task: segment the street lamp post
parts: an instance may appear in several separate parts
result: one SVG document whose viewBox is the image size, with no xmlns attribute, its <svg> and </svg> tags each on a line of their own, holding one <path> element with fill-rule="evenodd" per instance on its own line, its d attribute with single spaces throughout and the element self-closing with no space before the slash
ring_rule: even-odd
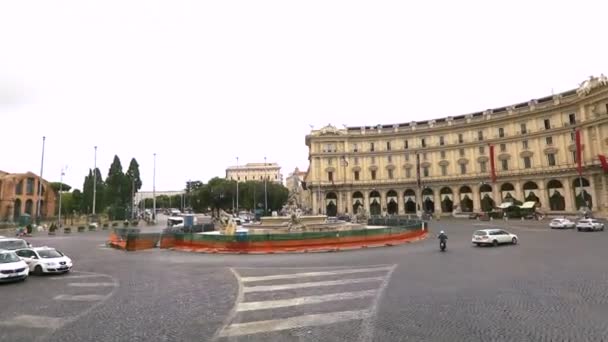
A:
<svg viewBox="0 0 608 342">
<path fill-rule="evenodd" d="M 92 210 L 92 214 L 95 215 L 96 211 L 96 165 L 97 146 L 94 146 L 94 160 L 93 179 L 93 197 Z"/>
<path fill-rule="evenodd" d="M 153 171 L 153 206 L 152 219 L 153 223 L 156 223 L 156 205 L 155 186 L 155 179 L 156 159 L 156 153 L 154 153 L 153 156 L 154 156 Z"/>
<path fill-rule="evenodd" d="M 236 157 L 237 165 L 237 172 L 236 189 L 236 213 L 238 217 L 239 207 L 239 184 L 238 173 L 239 161 L 239 157 Z"/>
<path fill-rule="evenodd" d="M 40 223 L 41 210 L 42 194 L 42 189 L 43 169 L 44 162 L 45 142 L 45 136 L 43 136 L 42 153 L 41 164 L 39 184 L 38 193 L 38 200 L 36 214 L 36 218 L 38 223 Z"/>
<path fill-rule="evenodd" d="M 265 215 L 268 215 L 268 207 L 267 188 L 267 166 L 266 157 L 264 157 L 264 187 L 265 205 Z"/>
</svg>

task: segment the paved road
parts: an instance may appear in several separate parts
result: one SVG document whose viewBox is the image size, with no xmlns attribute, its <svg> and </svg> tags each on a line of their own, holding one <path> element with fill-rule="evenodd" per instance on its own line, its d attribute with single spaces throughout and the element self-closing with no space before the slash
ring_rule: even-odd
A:
<svg viewBox="0 0 608 342">
<path fill-rule="evenodd" d="M 447 253 L 439 253 L 436 239 L 401 246 L 332 253 L 275 255 L 208 255 L 156 250 L 128 253 L 103 247 L 103 232 L 32 238 L 31 243 L 53 245 L 65 251 L 75 260 L 75 271 L 66 276 L 32 277 L 24 283 L 0 285 L 0 340 L 13 341 L 218 341 L 537 341 L 600 341 L 608 335 L 608 232 L 582 233 L 571 230 L 558 231 L 546 229 L 547 222 L 485 222 L 463 220 L 432 222 L 433 231 L 446 230 L 449 236 Z M 521 239 L 517 246 L 473 247 L 470 242 L 472 230 L 506 225 Z"/>
</svg>

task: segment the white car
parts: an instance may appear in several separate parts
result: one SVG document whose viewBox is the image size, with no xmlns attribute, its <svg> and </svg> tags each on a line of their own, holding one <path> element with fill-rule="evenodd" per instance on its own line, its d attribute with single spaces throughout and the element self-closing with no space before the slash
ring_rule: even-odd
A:
<svg viewBox="0 0 608 342">
<path fill-rule="evenodd" d="M 562 228 L 575 228 L 576 224 L 575 222 L 570 220 L 566 218 L 556 218 L 551 221 L 549 225 L 551 229 Z"/>
<path fill-rule="evenodd" d="M 7 250 L 15 250 L 25 248 L 27 248 L 31 246 L 28 242 L 22 239 L 16 238 L 4 238 L 0 237 L 0 249 Z"/>
<path fill-rule="evenodd" d="M 500 244 L 517 244 L 518 240 L 517 236 L 502 229 L 484 229 L 475 231 L 472 238 L 472 242 L 478 246 L 485 245 L 491 245 L 496 246 Z"/>
<path fill-rule="evenodd" d="M 29 274 L 29 269 L 27 264 L 22 260 L 18 257 L 14 251 L 4 250 L 0 250 L 0 282 L 19 281 L 25 280 Z"/>
<path fill-rule="evenodd" d="M 576 227 L 578 231 L 603 231 L 604 229 L 604 224 L 601 222 L 595 219 L 582 219 L 577 222 Z"/>
<path fill-rule="evenodd" d="M 45 247 L 37 247 L 33 248 L 27 248 L 16 251 L 17 255 L 26 262 L 29 267 L 30 272 L 36 275 L 40 275 L 44 273 L 65 273 L 70 271 L 73 265 L 72 260 L 67 256 L 61 252 L 53 248 Z"/>
</svg>

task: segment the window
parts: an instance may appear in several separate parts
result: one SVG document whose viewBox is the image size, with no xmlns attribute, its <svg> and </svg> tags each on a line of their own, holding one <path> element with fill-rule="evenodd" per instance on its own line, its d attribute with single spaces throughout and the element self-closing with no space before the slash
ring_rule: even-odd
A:
<svg viewBox="0 0 608 342">
<path fill-rule="evenodd" d="M 572 151 L 572 157 L 573 163 L 577 163 L 577 160 L 576 151 Z"/>
<path fill-rule="evenodd" d="M 409 148 L 408 144 L 408 140 L 405 140 L 404 143 L 404 149 L 408 149 Z"/>
<path fill-rule="evenodd" d="M 421 138 L 421 147 L 424 147 L 422 148 L 426 147 L 426 143 L 425 138 Z"/>
<path fill-rule="evenodd" d="M 466 168 L 466 164 L 460 164 L 460 171 L 462 175 L 465 175 L 467 172 Z"/>
<path fill-rule="evenodd" d="M 464 157 L 465 155 L 465 151 L 462 147 L 460 150 L 459 148 L 459 153 L 460 157 Z"/>
<path fill-rule="evenodd" d="M 520 126 L 520 130 L 521 134 L 526 134 L 527 132 L 527 128 L 525 123 L 521 123 Z"/>
<path fill-rule="evenodd" d="M 508 160 L 505 159 L 501 161 L 502 169 L 504 171 L 508 171 Z"/>
<path fill-rule="evenodd" d="M 504 136 L 504 127 L 503 129 L 502 127 L 498 129 L 498 134 L 499 138 L 503 138 Z"/>
<path fill-rule="evenodd" d="M 544 128 L 547 130 L 551 128 L 551 126 L 550 119 L 545 119 L 544 122 Z"/>
<path fill-rule="evenodd" d="M 522 143 L 522 148 L 524 149 L 528 149 L 528 140 L 523 140 Z"/>
<path fill-rule="evenodd" d="M 370 150 L 372 153 L 375 149 L 375 146 L 373 142 L 371 143 L 370 144 Z"/>
<path fill-rule="evenodd" d="M 500 151 L 502 152 L 506 152 L 506 144 L 500 144 Z"/>
<path fill-rule="evenodd" d="M 389 179 L 393 179 L 393 171 L 394 170 L 390 169 L 386 171 L 388 171 L 388 177 Z"/>
<path fill-rule="evenodd" d="M 441 165 L 441 172 L 442 176 L 447 176 L 447 166 L 445 165 Z"/>
<path fill-rule="evenodd" d="M 353 152 L 358 152 L 358 144 L 353 144 Z"/>
<path fill-rule="evenodd" d="M 409 161 L 409 154 L 406 153 L 405 156 L 405 160 L 408 161 Z"/>
<path fill-rule="evenodd" d="M 444 142 L 444 138 L 445 137 L 441 136 L 439 138 L 439 145 L 442 146 L 444 145 L 445 141 Z"/>
<path fill-rule="evenodd" d="M 481 162 L 480 163 L 480 171 L 484 173 L 487 172 L 487 168 L 486 164 L 488 164 L 484 161 L 483 161 Z"/>
<path fill-rule="evenodd" d="M 391 150 L 391 146 L 390 142 L 386 142 L 386 148 L 389 152 Z"/>
<path fill-rule="evenodd" d="M 372 165 L 375 164 L 375 158 L 373 155 L 371 158 L 371 163 Z"/>
<path fill-rule="evenodd" d="M 479 141 L 483 141 L 483 131 L 478 131 L 478 139 Z"/>
<path fill-rule="evenodd" d="M 35 181 L 34 178 L 27 178 L 26 183 L 26 194 L 29 195 L 33 195 L 34 193 L 34 185 Z"/>
<path fill-rule="evenodd" d="M 464 143 L 463 135 L 464 134 L 460 133 L 458 135 L 458 143 Z"/>
<path fill-rule="evenodd" d="M 523 160 L 524 164 L 524 168 L 528 169 L 531 168 L 531 158 L 529 157 L 524 157 Z"/>
<path fill-rule="evenodd" d="M 575 132 L 571 132 L 570 135 L 571 141 L 575 142 L 574 141 L 576 140 L 576 134 Z"/>
<path fill-rule="evenodd" d="M 411 170 L 412 169 L 408 168 L 406 170 L 406 178 L 410 178 L 411 176 Z"/>
<path fill-rule="evenodd" d="M 552 145 L 553 143 L 552 137 L 550 136 L 548 137 L 546 137 L 546 144 L 548 145 Z"/>
<path fill-rule="evenodd" d="M 423 169 L 423 176 L 425 177 L 429 177 L 429 167 L 425 167 L 421 168 Z"/>
<path fill-rule="evenodd" d="M 446 158 L 446 154 L 445 151 L 440 151 L 440 153 L 441 159 L 445 159 Z"/>
<path fill-rule="evenodd" d="M 483 146 L 479 146 L 479 154 L 484 154 L 485 152 L 485 147 Z"/>
<path fill-rule="evenodd" d="M 332 182 L 333 182 L 333 172 L 329 171 L 328 174 L 328 180 Z"/>
<path fill-rule="evenodd" d="M 421 155 L 423 155 L 423 160 L 427 160 L 427 153 L 425 152 Z"/>
<path fill-rule="evenodd" d="M 573 125 L 576 124 L 576 117 L 575 113 L 570 113 L 568 116 L 569 120 L 569 124 Z"/>
<path fill-rule="evenodd" d="M 354 179 L 355 181 L 359 181 L 359 176 L 360 178 L 359 171 L 354 171 Z"/>
<path fill-rule="evenodd" d="M 392 156 L 388 155 L 390 156 L 387 156 L 387 161 L 388 163 L 392 163 Z"/>
<path fill-rule="evenodd" d="M 359 158 L 358 157 L 354 157 L 354 165 L 359 165 Z"/>
<path fill-rule="evenodd" d="M 18 195 L 22 195 L 23 191 L 23 182 L 22 180 L 18 182 L 15 187 L 15 194 Z"/>
<path fill-rule="evenodd" d="M 333 158 L 328 158 L 328 165 L 332 165 L 333 163 Z"/>
<path fill-rule="evenodd" d="M 556 165 L 556 161 L 555 154 L 551 153 L 550 153 L 546 155 L 548 156 L 547 157 L 548 165 L 550 166 L 554 166 Z"/>
<path fill-rule="evenodd" d="M 372 180 L 376 180 L 376 170 L 372 170 L 371 173 L 371 178 Z"/>
</svg>

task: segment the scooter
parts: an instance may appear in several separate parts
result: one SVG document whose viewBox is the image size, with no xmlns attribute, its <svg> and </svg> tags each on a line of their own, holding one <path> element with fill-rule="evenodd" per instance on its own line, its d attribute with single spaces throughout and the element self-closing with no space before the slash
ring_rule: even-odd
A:
<svg viewBox="0 0 608 342">
<path fill-rule="evenodd" d="M 445 252 L 447 245 L 446 247 L 446 242 L 444 241 L 440 241 L 440 248 L 441 252 Z"/>
</svg>

